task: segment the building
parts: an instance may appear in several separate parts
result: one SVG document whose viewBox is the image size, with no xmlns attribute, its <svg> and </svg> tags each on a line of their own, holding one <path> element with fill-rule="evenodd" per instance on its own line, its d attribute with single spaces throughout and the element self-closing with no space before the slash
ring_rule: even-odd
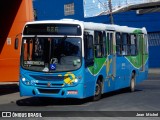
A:
<svg viewBox="0 0 160 120">
<path fill-rule="evenodd" d="M 160 50 L 160 1 L 157 2 L 145 3 L 137 5 L 130 5 L 117 10 L 118 11 L 113 11 L 113 16 L 114 24 L 133 27 L 146 27 L 147 31 L 148 31 L 149 47 L 149 67 L 154 68 L 160 67 L 160 53 L 155 53 Z M 110 16 L 104 12 L 99 15 L 99 16 L 87 18 L 84 18 L 83 0 L 79 1 L 75 0 L 63 0 L 59 1 L 47 0 L 47 3 L 46 0 L 34 0 L 33 4 L 36 12 L 36 19 L 39 20 L 58 19 L 67 18 L 76 19 L 84 21 L 89 21 L 101 23 L 110 23 Z"/>
<path fill-rule="evenodd" d="M 33 0 L 33 3 L 34 9 L 36 12 L 36 16 L 35 16 L 37 20 L 44 20 L 59 19 L 66 18 L 79 19 L 83 20 L 84 18 L 83 4 L 83 0 L 58 0 L 60 1 L 56 0 Z"/>
</svg>

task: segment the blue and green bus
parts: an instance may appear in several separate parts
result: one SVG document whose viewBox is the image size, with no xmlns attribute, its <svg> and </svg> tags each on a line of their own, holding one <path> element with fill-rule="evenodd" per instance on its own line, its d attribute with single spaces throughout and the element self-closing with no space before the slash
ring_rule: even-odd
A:
<svg viewBox="0 0 160 120">
<path fill-rule="evenodd" d="M 40 21 L 30 22 L 26 23 L 22 35 L 21 57 L 20 70 L 20 78 L 19 82 L 20 88 L 20 95 L 23 96 L 48 97 L 59 98 L 77 98 L 81 99 L 89 97 L 93 97 L 93 100 L 99 100 L 102 94 L 108 92 L 128 87 L 132 93 L 135 89 L 135 85 L 141 82 L 147 78 L 148 72 L 148 49 L 147 32 L 145 28 L 135 28 L 124 26 L 113 25 L 89 22 L 85 22 L 76 20 L 63 19 L 63 20 Z"/>
</svg>

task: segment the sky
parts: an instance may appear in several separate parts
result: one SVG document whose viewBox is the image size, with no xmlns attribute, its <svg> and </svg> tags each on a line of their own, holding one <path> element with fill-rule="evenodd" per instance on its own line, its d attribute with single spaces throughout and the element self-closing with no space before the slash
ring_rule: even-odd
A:
<svg viewBox="0 0 160 120">
<path fill-rule="evenodd" d="M 84 16 L 86 17 L 90 17 L 95 16 L 102 12 L 107 10 L 108 8 L 108 0 L 84 0 Z M 112 0 L 112 7 L 115 8 L 119 6 L 122 6 L 128 4 L 134 4 L 149 1 L 147 0 Z"/>
</svg>

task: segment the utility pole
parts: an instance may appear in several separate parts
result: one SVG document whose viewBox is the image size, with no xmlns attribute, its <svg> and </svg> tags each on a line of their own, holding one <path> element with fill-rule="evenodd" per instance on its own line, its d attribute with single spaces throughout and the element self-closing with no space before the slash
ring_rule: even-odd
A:
<svg viewBox="0 0 160 120">
<path fill-rule="evenodd" d="M 110 17 L 110 23 L 113 24 L 114 24 L 112 12 L 112 0 L 108 0 L 109 13 Z"/>
</svg>

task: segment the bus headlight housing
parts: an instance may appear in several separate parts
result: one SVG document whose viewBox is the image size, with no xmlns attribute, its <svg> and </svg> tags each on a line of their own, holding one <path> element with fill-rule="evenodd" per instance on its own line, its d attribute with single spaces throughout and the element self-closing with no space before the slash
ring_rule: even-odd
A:
<svg viewBox="0 0 160 120">
<path fill-rule="evenodd" d="M 28 86 L 31 85 L 31 81 L 25 77 L 21 75 L 20 74 L 20 78 L 23 84 L 28 85 Z"/>
<path fill-rule="evenodd" d="M 26 85 L 31 85 L 31 82 L 25 78 L 22 78 L 22 82 Z"/>
<path fill-rule="evenodd" d="M 80 84 L 80 82 L 82 78 L 81 76 L 77 76 L 74 80 L 72 85 L 77 85 L 79 82 Z"/>
<path fill-rule="evenodd" d="M 82 78 L 81 76 L 78 76 L 73 79 L 74 80 L 69 79 L 65 81 L 63 82 L 65 82 L 64 85 L 67 86 L 74 86 L 80 83 L 80 82 Z"/>
</svg>

